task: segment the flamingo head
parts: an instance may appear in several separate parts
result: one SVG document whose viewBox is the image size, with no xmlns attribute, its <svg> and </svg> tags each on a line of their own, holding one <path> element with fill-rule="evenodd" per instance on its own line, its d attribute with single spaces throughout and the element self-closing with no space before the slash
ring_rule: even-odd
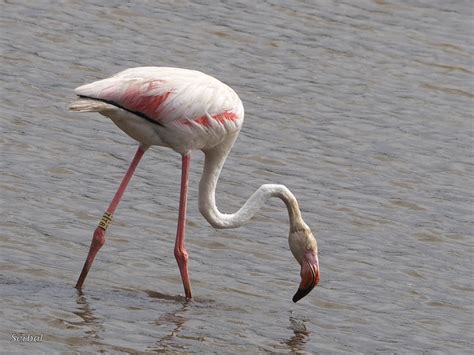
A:
<svg viewBox="0 0 474 355">
<path fill-rule="evenodd" d="M 293 301 L 295 303 L 308 294 L 318 283 L 320 279 L 319 263 L 318 258 L 318 249 L 316 240 L 308 226 L 304 225 L 304 226 L 290 230 L 289 241 L 290 249 L 293 255 L 300 265 L 301 269 L 300 273 L 301 277 L 301 282 L 297 291 L 293 297 Z"/>
</svg>

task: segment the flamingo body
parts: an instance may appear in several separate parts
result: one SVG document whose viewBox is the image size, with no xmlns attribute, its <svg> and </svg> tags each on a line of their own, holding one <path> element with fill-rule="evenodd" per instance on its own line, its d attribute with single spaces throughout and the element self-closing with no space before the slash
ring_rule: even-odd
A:
<svg viewBox="0 0 474 355">
<path fill-rule="evenodd" d="M 69 106 L 70 110 L 80 112 L 97 112 L 108 117 L 122 130 L 140 143 L 134 158 L 113 199 L 94 233 L 87 258 L 75 288 L 81 289 L 97 252 L 105 242 L 105 233 L 126 188 L 144 152 L 152 145 L 169 147 L 182 155 L 182 170 L 178 222 L 174 254 L 178 263 L 187 300 L 192 298 L 188 266 L 188 254 L 185 247 L 185 233 L 189 166 L 191 151 L 202 150 L 205 155 L 204 169 L 199 186 L 199 210 L 209 223 L 216 228 L 235 228 L 248 222 L 261 208 L 270 197 L 277 197 L 284 202 L 288 211 L 290 226 L 289 241 L 290 249 L 301 267 L 301 284 L 292 301 L 297 301 L 310 292 L 319 281 L 319 265 L 316 240 L 310 229 L 302 219 L 297 200 L 286 186 L 274 184 L 266 184 L 257 189 L 237 212 L 230 214 L 221 213 L 216 206 L 215 197 L 217 181 L 226 158 L 239 132 L 244 120 L 244 109 L 240 99 L 233 89 L 211 76 L 192 70 L 164 67 L 139 67 L 125 70 L 109 78 L 78 87 L 74 92 L 80 97 Z"/>
<path fill-rule="evenodd" d="M 182 154 L 195 150 L 205 150 L 218 145 L 228 135 L 240 131 L 244 118 L 244 111 L 242 103 L 235 91 L 215 78 L 198 71 L 177 68 L 159 67 L 140 67 L 125 70 L 111 77 L 75 88 L 75 93 L 84 99 L 71 106 L 72 110 L 87 111 L 89 107 L 112 119 L 115 124 L 135 140 L 147 145 L 156 145 L 168 147 Z"/>
</svg>

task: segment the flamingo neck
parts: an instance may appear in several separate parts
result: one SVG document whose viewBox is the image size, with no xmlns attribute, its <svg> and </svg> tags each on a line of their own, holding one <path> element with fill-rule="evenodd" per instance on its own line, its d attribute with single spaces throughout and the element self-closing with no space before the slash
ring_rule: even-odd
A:
<svg viewBox="0 0 474 355">
<path fill-rule="evenodd" d="M 199 186 L 199 209 L 201 213 L 212 226 L 216 228 L 235 228 L 243 225 L 249 222 L 252 217 L 263 207 L 268 199 L 272 197 L 276 197 L 282 200 L 285 204 L 288 210 L 290 226 L 290 231 L 295 231 L 303 229 L 307 227 L 301 216 L 300 210 L 296 199 L 289 189 L 285 185 L 271 184 L 264 184 L 257 189 L 237 212 L 230 214 L 221 213 L 218 209 L 216 205 L 215 195 L 217 183 L 226 158 L 236 137 L 210 150 L 205 151 L 205 159 L 203 172 Z"/>
</svg>

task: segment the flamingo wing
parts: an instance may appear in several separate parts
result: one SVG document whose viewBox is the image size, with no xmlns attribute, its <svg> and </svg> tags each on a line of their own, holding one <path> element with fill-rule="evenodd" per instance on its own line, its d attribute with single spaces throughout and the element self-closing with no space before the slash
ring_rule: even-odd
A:
<svg viewBox="0 0 474 355">
<path fill-rule="evenodd" d="M 236 100 L 240 102 L 234 91 L 219 81 L 207 75 L 197 71 L 162 67 L 142 67 L 125 70 L 111 77 L 75 88 L 75 93 L 81 97 L 100 100 L 131 112 L 159 125 L 165 125 L 171 122 L 178 121 L 185 123 L 194 122 L 198 124 L 206 124 L 212 118 L 219 121 L 236 119 L 232 112 L 235 107 Z"/>
<path fill-rule="evenodd" d="M 169 90 L 162 80 L 147 78 L 124 78 L 113 77 L 102 80 L 93 83 L 81 86 L 75 89 L 76 94 L 82 97 L 94 99 L 102 101 L 126 110 L 145 118 L 150 121 L 161 125 L 164 117 L 160 114 L 163 104 L 170 94 Z"/>
</svg>

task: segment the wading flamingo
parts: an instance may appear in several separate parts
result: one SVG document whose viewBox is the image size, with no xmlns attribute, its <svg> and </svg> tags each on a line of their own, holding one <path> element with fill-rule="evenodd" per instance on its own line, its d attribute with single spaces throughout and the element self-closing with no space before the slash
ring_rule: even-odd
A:
<svg viewBox="0 0 474 355">
<path fill-rule="evenodd" d="M 261 208 L 270 197 L 277 197 L 285 203 L 289 216 L 289 245 L 292 253 L 300 265 L 301 283 L 292 301 L 296 302 L 311 291 L 320 280 L 317 243 L 310 229 L 302 219 L 297 200 L 286 186 L 274 184 L 263 184 L 235 214 L 223 214 L 216 208 L 215 195 L 217 181 L 226 158 L 237 137 L 244 120 L 244 109 L 241 101 L 233 89 L 216 79 L 198 71 L 165 67 L 139 67 L 125 70 L 109 78 L 78 87 L 74 92 L 80 97 L 68 107 L 71 111 L 84 112 L 97 112 L 110 118 L 120 129 L 139 142 L 139 147 L 113 199 L 94 232 L 88 255 L 76 285 L 76 289 L 81 289 L 95 256 L 105 242 L 105 234 L 125 190 L 144 152 L 152 145 L 168 147 L 182 155 L 182 167 L 178 222 L 174 253 L 181 275 L 186 299 L 192 299 L 191 286 L 188 271 L 188 254 L 185 247 L 185 230 L 189 167 L 191 152 L 199 149 L 205 153 L 204 169 L 199 186 L 199 211 L 214 228 L 236 228 L 248 222 Z"/>
</svg>

